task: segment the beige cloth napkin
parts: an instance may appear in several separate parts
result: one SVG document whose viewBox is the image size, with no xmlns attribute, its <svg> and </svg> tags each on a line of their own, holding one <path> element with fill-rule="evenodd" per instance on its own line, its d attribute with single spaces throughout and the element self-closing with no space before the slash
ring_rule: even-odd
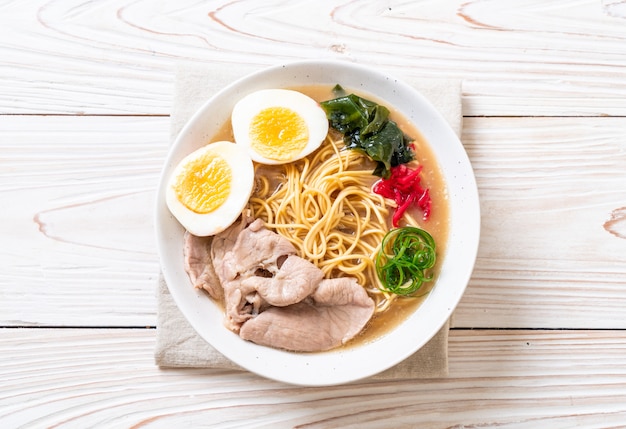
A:
<svg viewBox="0 0 626 429">
<path fill-rule="evenodd" d="M 198 335 L 179 310 L 169 292 L 163 277 L 159 276 L 157 295 L 157 338 L 155 352 L 155 362 L 162 367 L 178 367 L 242 369 L 217 351 Z M 227 84 L 251 72 L 255 71 L 255 67 L 230 64 L 213 64 L 209 66 L 180 65 L 177 69 L 171 117 L 171 141 L 173 141 L 186 122 L 202 103 Z M 425 345 L 413 355 L 397 365 L 373 377 L 380 379 L 435 378 L 448 376 L 448 340 L 449 322 L 444 327 Z M 408 79 L 404 80 L 417 89 L 434 104 L 451 125 L 459 136 L 462 125 L 461 96 L 461 82 L 457 80 L 442 80 Z"/>
</svg>

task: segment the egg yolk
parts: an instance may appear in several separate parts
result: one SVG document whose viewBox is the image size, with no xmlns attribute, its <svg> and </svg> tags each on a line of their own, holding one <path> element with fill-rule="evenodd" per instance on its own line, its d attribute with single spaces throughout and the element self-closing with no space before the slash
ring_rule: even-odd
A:
<svg viewBox="0 0 626 429">
<path fill-rule="evenodd" d="M 190 210 L 200 214 L 204 214 L 212 212 L 221 206 L 227 199 L 231 190 L 230 186 L 232 178 L 232 171 L 226 160 L 217 154 L 212 153 L 208 153 L 193 160 L 186 165 L 183 172 L 176 181 L 175 190 L 177 197 L 182 204 Z"/>
<path fill-rule="evenodd" d="M 309 138 L 308 127 L 305 121 L 294 111 L 290 109 L 282 107 L 271 107 L 262 110 L 253 118 L 250 127 L 251 147 L 259 154 L 265 158 L 280 161 L 286 161 L 291 159 L 298 155 L 307 145 Z"/>
</svg>

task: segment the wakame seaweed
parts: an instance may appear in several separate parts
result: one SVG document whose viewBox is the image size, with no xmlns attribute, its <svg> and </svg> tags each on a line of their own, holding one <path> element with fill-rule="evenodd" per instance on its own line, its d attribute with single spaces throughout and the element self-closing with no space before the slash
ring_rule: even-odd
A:
<svg viewBox="0 0 626 429">
<path fill-rule="evenodd" d="M 347 148 L 358 150 L 366 154 L 378 164 L 373 173 L 380 177 L 389 178 L 391 167 L 409 162 L 415 157 L 410 147 L 411 139 L 403 133 L 395 122 L 389 119 L 389 111 L 386 107 L 353 94 L 349 94 L 319 103 L 327 115 L 331 127 L 344 134 L 344 143 Z M 332 91 L 337 94 L 344 90 L 338 85 Z"/>
</svg>

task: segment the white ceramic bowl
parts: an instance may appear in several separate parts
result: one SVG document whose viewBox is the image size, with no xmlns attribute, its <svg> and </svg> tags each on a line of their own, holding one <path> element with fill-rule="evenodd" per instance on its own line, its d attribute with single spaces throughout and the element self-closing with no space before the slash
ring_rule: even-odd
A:
<svg viewBox="0 0 626 429">
<path fill-rule="evenodd" d="M 376 374 L 400 362 L 418 350 L 433 337 L 447 321 L 463 295 L 473 269 L 479 241 L 480 220 L 478 196 L 474 175 L 466 153 L 459 139 L 443 118 L 423 96 L 411 87 L 399 80 L 368 68 L 346 62 L 313 60 L 290 63 L 265 69 L 243 78 L 226 87 L 205 103 L 184 127 L 172 147 L 163 170 L 157 197 L 156 222 L 158 247 L 163 273 L 171 294 L 181 311 L 199 334 L 216 349 L 231 360 L 247 370 L 268 378 L 298 385 L 335 385 L 356 380 Z M 314 84 L 333 85 L 337 83 L 373 94 L 387 105 L 392 106 L 413 122 L 433 148 L 443 172 L 448 189 L 451 222 L 446 254 L 439 277 L 433 290 L 421 306 L 394 330 L 374 341 L 355 347 L 314 354 L 294 353 L 259 346 L 241 339 L 223 326 L 223 313 L 206 295 L 192 287 L 183 267 L 183 229 L 167 210 L 164 197 L 165 184 L 175 164 L 209 138 L 230 118 L 230 113 L 237 100 L 250 92 L 265 88 L 278 88 Z"/>
</svg>

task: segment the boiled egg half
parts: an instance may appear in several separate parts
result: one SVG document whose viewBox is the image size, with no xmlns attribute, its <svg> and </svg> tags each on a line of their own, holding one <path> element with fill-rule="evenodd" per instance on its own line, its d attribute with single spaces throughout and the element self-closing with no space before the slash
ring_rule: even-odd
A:
<svg viewBox="0 0 626 429">
<path fill-rule="evenodd" d="M 234 138 L 237 144 L 246 148 L 254 161 L 265 164 L 281 164 L 291 162 L 304 157 L 308 155 L 318 148 L 327 136 L 329 126 L 326 114 L 315 100 L 298 91 L 282 89 L 267 89 L 254 92 L 245 96 L 237 102 L 232 112 L 231 119 Z"/>
<path fill-rule="evenodd" d="M 220 141 L 205 146 L 191 153 L 178 163 L 169 179 L 166 190 L 166 203 L 173 216 L 192 234 L 198 236 L 209 236 L 221 232 L 237 220 L 247 203 L 252 192 L 254 181 L 254 170 L 252 161 L 246 149 L 232 142 Z"/>
</svg>

